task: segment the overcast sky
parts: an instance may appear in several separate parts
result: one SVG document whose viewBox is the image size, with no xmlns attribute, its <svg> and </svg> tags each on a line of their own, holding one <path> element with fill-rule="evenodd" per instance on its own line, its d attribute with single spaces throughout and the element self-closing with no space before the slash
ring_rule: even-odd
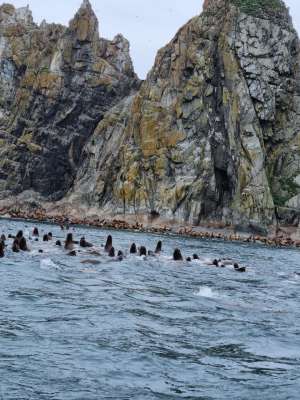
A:
<svg viewBox="0 0 300 400">
<path fill-rule="evenodd" d="M 144 78 L 152 66 L 157 50 L 166 44 L 175 34 L 180 27 L 192 17 L 200 13 L 202 9 L 203 0 L 90 0 L 97 15 L 99 20 L 100 32 L 101 36 L 106 38 L 111 39 L 118 33 L 122 33 L 130 42 L 131 46 L 131 53 L 134 63 L 136 71 L 141 78 Z M 82 0 L 53 0 L 49 1 L 35 0 L 6 0 L 5 2 L 14 4 L 17 8 L 29 4 L 36 22 L 39 22 L 45 19 L 49 22 L 55 22 L 67 24 L 81 4 Z M 300 13 L 299 0 L 286 0 L 286 4 L 290 7 L 290 11 L 297 29 L 300 33 Z"/>
</svg>

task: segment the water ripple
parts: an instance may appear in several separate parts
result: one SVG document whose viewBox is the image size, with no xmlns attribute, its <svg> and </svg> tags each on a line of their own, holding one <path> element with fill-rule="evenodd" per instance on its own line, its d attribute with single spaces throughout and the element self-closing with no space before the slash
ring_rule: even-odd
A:
<svg viewBox="0 0 300 400">
<path fill-rule="evenodd" d="M 114 232 L 76 227 L 73 233 L 77 239 L 83 236 L 97 245 L 98 252 L 103 253 L 102 245 L 109 232 L 113 234 L 115 246 L 127 253 L 127 257 L 121 262 L 113 262 L 105 256 L 100 257 L 83 251 L 76 257 L 69 257 L 52 243 L 28 241 L 33 252 L 14 255 L 8 248 L 6 258 L 0 260 L 1 291 L 0 295 L 0 400 L 92 400 L 97 399 L 144 400 L 152 399 L 243 400 L 298 400 L 300 385 L 300 278 L 299 251 L 292 249 L 273 249 L 260 246 L 154 235 L 150 236 L 133 232 Z M 159 238 L 163 240 L 164 251 L 160 258 L 141 258 L 128 255 L 129 246 L 133 242 L 153 249 Z M 219 269 L 205 266 L 204 259 L 221 257 L 231 258 L 248 267 L 248 274 L 237 274 L 231 268 Z M 169 260 L 174 247 L 180 247 L 186 256 L 198 253 L 202 258 L 201 262 L 176 263 Z M 1 220 L 0 224 L 2 232 L 11 233 L 21 229 L 30 233 L 34 224 Z M 55 238 L 63 239 L 64 234 L 58 227 L 43 224 L 38 226 L 41 234 L 52 231 Z"/>
</svg>

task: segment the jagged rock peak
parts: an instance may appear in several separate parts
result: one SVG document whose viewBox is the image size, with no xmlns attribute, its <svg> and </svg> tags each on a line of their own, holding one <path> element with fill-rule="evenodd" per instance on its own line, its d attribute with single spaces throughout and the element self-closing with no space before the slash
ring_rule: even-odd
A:
<svg viewBox="0 0 300 400">
<path fill-rule="evenodd" d="M 28 5 L 26 7 L 16 8 L 11 4 L 5 3 L 0 6 L 0 22 L 2 26 L 9 25 L 19 23 L 26 25 L 31 25 L 33 24 L 33 20 L 32 13 Z"/>
<path fill-rule="evenodd" d="M 89 1 L 90 0 L 83 0 L 82 4 L 72 20 L 70 22 L 69 28 L 76 33 L 77 39 L 82 42 L 91 42 L 99 37 L 98 26 L 98 20 L 94 11 Z"/>
<path fill-rule="evenodd" d="M 83 1 L 80 8 L 88 8 L 92 9 L 92 8 L 91 4 L 89 0 L 83 0 Z"/>
<path fill-rule="evenodd" d="M 221 0 L 204 0 L 203 9 L 203 10 L 207 10 L 206 9 L 214 7 L 223 5 L 224 6 L 226 2 L 227 1 Z"/>
</svg>

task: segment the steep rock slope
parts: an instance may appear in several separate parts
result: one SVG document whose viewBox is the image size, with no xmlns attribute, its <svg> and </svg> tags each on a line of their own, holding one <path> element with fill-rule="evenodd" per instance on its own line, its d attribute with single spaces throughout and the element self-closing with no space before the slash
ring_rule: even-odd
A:
<svg viewBox="0 0 300 400">
<path fill-rule="evenodd" d="M 247 224 L 252 223 L 271 224 L 275 217 L 275 206 L 295 205 L 299 202 L 300 164 L 299 41 L 286 8 L 280 0 L 269 0 L 257 9 L 249 7 L 250 0 L 206 0 L 203 13 L 188 22 L 168 45 L 159 51 L 153 68 L 137 94 L 121 103 L 104 117 L 84 151 L 83 162 L 67 201 L 75 206 L 97 207 L 102 213 L 139 214 L 157 216 L 196 224 L 209 220 Z"/>
<path fill-rule="evenodd" d="M 59 200 L 70 189 L 79 166 L 83 147 L 106 112 L 138 87 L 139 81 L 134 72 L 129 53 L 129 42 L 120 35 L 111 41 L 99 38 L 97 19 L 88 0 L 84 0 L 79 10 L 67 28 L 60 25 L 42 23 L 39 27 L 34 23 L 29 8 L 16 9 L 11 5 L 5 4 L 0 7 L 0 196 L 4 199 L 9 195 L 15 195 L 29 190 L 47 200 Z"/>
</svg>

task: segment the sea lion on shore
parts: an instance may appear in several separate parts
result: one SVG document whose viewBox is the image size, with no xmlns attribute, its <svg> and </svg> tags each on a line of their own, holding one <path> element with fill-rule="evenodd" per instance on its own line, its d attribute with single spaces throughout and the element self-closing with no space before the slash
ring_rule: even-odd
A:
<svg viewBox="0 0 300 400">
<path fill-rule="evenodd" d="M 62 245 L 60 240 L 57 240 L 55 245 L 59 247 L 63 246 Z"/>
<path fill-rule="evenodd" d="M 161 253 L 162 249 L 162 241 L 158 241 L 155 251 L 156 255 L 157 254 Z"/>
<path fill-rule="evenodd" d="M 90 248 L 94 246 L 90 243 L 86 241 L 85 237 L 83 237 L 81 238 L 79 243 L 80 247 L 86 248 Z"/>
<path fill-rule="evenodd" d="M 113 243 L 112 236 L 110 235 L 108 235 L 105 246 L 105 251 L 109 253 L 112 247 L 112 241 Z"/>
<path fill-rule="evenodd" d="M 37 227 L 36 226 L 33 230 L 32 236 L 35 237 L 39 237 L 39 231 Z"/>
<path fill-rule="evenodd" d="M 43 237 L 43 242 L 48 242 L 49 240 L 49 236 L 46 234 L 44 234 Z"/>
<path fill-rule="evenodd" d="M 6 238 L 7 237 L 3 234 L 2 233 L 0 241 L 1 240 L 5 245 Z"/>
<path fill-rule="evenodd" d="M 48 235 L 48 239 L 51 240 L 52 240 L 53 236 L 51 232 L 49 232 Z"/>
<path fill-rule="evenodd" d="M 130 250 L 130 254 L 136 254 L 137 252 L 137 248 L 135 243 L 134 242 L 131 246 Z"/>
<path fill-rule="evenodd" d="M 145 246 L 141 246 L 139 250 L 139 256 L 147 256 L 147 251 Z"/>
<path fill-rule="evenodd" d="M 180 250 L 179 249 L 175 249 L 173 255 L 173 260 L 176 261 L 183 261 L 183 258 Z"/>
</svg>

